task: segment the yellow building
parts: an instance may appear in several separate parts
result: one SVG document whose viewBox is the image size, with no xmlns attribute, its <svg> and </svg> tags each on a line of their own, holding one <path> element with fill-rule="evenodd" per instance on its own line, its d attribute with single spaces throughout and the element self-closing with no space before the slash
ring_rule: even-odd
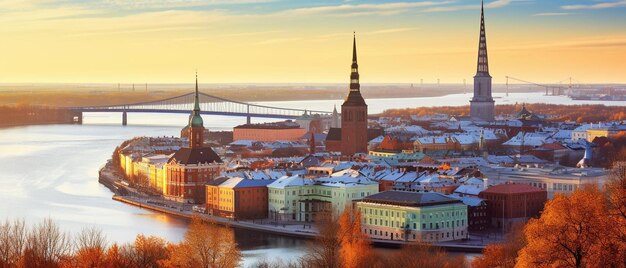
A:
<svg viewBox="0 0 626 268">
<path fill-rule="evenodd" d="M 622 125 L 611 125 L 611 126 L 592 128 L 587 129 L 587 139 L 589 142 L 593 142 L 593 140 L 597 137 L 601 137 L 612 138 L 620 134 L 626 133 L 626 126 Z"/>
</svg>

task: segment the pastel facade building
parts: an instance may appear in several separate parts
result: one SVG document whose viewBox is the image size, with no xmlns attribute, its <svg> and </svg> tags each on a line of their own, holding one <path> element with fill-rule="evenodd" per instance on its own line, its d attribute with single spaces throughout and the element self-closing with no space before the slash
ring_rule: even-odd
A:
<svg viewBox="0 0 626 268">
<path fill-rule="evenodd" d="M 481 167 L 481 171 L 489 180 L 490 184 L 503 184 L 507 183 L 524 184 L 539 188 L 547 191 L 547 198 L 551 199 L 557 194 L 564 194 L 568 195 L 585 185 L 593 184 L 601 188 L 606 182 L 608 178 L 608 171 L 601 168 L 570 168 L 561 166 L 541 167 L 527 167 L 522 166 L 518 167 Z"/>
<path fill-rule="evenodd" d="M 439 242 L 464 239 L 468 237 L 467 206 L 460 200 L 448 197 L 439 193 L 425 192 L 385 191 L 368 196 L 356 202 L 356 208 L 361 212 L 363 232 L 372 239 L 391 240 Z"/>
<path fill-rule="evenodd" d="M 618 124 L 607 125 L 597 124 L 599 125 L 587 129 L 587 141 L 592 142 L 597 138 L 604 137 L 608 138 L 612 138 L 616 136 L 626 134 L 626 125 L 621 124 L 617 125 Z"/>
<path fill-rule="evenodd" d="M 354 177 L 350 175 L 345 175 L 336 177 L 308 178 L 301 176 L 294 176 L 281 178 L 268 185 L 269 215 L 271 219 L 282 220 L 290 220 L 308 222 L 314 221 L 318 213 L 325 213 L 338 215 L 342 213 L 346 206 L 350 206 L 353 201 L 378 192 L 378 183 L 367 179 L 363 177 Z"/>
</svg>

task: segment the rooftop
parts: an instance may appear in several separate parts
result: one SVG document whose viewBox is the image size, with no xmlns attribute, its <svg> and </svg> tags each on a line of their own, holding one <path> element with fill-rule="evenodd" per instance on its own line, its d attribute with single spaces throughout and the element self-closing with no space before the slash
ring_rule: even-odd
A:
<svg viewBox="0 0 626 268">
<path fill-rule="evenodd" d="M 503 194 L 522 193 L 526 193 L 545 192 L 545 190 L 525 184 L 514 184 L 510 183 L 512 184 L 503 184 L 492 186 L 481 192 L 484 193 L 499 193 Z"/>
<path fill-rule="evenodd" d="M 174 161 L 180 164 L 187 165 L 191 164 L 212 163 L 222 163 L 221 159 L 210 147 L 194 148 L 190 148 L 184 147 L 175 152 L 168 162 Z"/>
<path fill-rule="evenodd" d="M 284 121 L 282 122 L 263 123 L 253 124 L 245 124 L 234 127 L 236 129 L 289 129 L 296 129 L 301 127 L 296 123 L 291 121 Z"/>
<path fill-rule="evenodd" d="M 385 191 L 365 197 L 360 201 L 364 202 L 385 204 L 412 207 L 419 207 L 458 203 L 461 204 L 464 203 L 460 200 L 448 197 L 439 193 L 431 192 L 416 192 L 394 191 Z"/>
</svg>

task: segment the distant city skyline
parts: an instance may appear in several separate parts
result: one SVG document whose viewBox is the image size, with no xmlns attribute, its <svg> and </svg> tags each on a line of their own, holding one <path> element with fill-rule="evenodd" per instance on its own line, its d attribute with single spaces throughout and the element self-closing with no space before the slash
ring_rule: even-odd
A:
<svg viewBox="0 0 626 268">
<path fill-rule="evenodd" d="M 0 83 L 187 83 L 192 80 L 194 71 L 198 70 L 204 83 L 345 83 L 350 57 L 352 32 L 356 31 L 359 42 L 359 61 L 364 83 L 420 83 L 421 78 L 426 83 L 463 83 L 464 78 L 469 82 L 475 73 L 480 12 L 480 0 L 371 1 L 189 0 L 142 1 L 120 0 L 5 0 L 0 3 L 1 44 Z M 488 0 L 485 4 L 490 70 L 494 83 L 503 84 L 507 75 L 536 82 L 553 83 L 572 77 L 584 83 L 626 83 L 626 66 L 626 0 L 560 0 L 550 1 L 528 0 Z"/>
</svg>

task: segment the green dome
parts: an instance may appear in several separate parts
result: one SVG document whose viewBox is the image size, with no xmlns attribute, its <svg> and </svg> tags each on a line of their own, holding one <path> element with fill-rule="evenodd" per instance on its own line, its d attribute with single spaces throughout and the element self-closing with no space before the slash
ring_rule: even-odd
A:
<svg viewBox="0 0 626 268">
<path fill-rule="evenodd" d="M 192 115 L 190 119 L 189 125 L 192 127 L 202 127 L 203 125 L 203 120 L 201 116 L 199 115 Z"/>
</svg>

